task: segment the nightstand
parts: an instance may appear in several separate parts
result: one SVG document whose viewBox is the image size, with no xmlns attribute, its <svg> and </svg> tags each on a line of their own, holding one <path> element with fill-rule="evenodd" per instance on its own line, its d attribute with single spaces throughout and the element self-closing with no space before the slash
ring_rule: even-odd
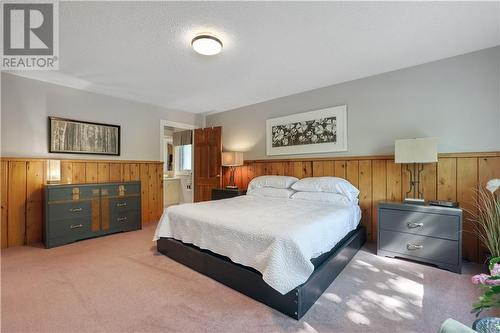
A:
<svg viewBox="0 0 500 333">
<path fill-rule="evenodd" d="M 409 204 L 392 202 L 381 202 L 378 207 L 378 235 L 377 254 L 382 256 L 399 257 L 432 264 L 457 273 L 461 273 L 462 251 L 462 209 L 441 207 L 437 206 Z"/>
<path fill-rule="evenodd" d="M 246 190 L 240 189 L 217 188 L 213 189 L 212 188 L 211 199 L 213 200 L 217 200 L 230 198 L 238 196 L 245 195 L 246 194 Z"/>
</svg>

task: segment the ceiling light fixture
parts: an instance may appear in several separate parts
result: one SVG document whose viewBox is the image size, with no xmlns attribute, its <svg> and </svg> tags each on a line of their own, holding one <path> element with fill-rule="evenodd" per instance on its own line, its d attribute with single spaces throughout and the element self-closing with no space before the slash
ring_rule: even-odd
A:
<svg viewBox="0 0 500 333">
<path fill-rule="evenodd" d="M 222 41 L 212 35 L 206 34 L 196 36 L 192 41 L 191 44 L 194 50 L 198 53 L 204 55 L 214 55 L 220 53 L 223 47 Z"/>
</svg>

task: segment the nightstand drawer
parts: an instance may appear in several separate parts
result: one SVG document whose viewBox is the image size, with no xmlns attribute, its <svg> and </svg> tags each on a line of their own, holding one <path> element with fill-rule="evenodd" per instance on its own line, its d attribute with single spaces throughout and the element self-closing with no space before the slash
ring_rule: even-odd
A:
<svg viewBox="0 0 500 333">
<path fill-rule="evenodd" d="M 398 232 L 388 231 L 386 230 L 380 231 L 379 248 L 382 250 L 394 252 L 402 255 L 406 257 L 412 257 L 454 265 L 458 265 L 459 242 L 450 240 L 436 238 Z"/>
<path fill-rule="evenodd" d="M 379 228 L 385 230 L 389 230 L 414 234 L 419 235 L 437 237 L 452 240 L 459 240 L 460 236 L 460 217 L 455 215 L 450 215 L 400 210 L 388 209 L 380 209 L 379 214 Z"/>
</svg>

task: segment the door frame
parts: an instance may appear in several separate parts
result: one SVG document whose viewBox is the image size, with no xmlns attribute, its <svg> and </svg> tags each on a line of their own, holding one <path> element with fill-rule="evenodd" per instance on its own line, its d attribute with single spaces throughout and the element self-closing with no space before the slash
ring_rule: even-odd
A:
<svg viewBox="0 0 500 333">
<path fill-rule="evenodd" d="M 160 119 L 160 161 L 164 162 L 164 128 L 165 126 L 183 129 L 188 130 L 193 130 L 192 137 L 194 141 L 194 130 L 201 127 L 191 124 L 185 123 L 166 120 Z M 192 166 L 191 179 L 192 186 L 191 193 L 191 197 L 193 203 L 194 201 L 194 175 L 193 164 Z M 192 161 L 194 161 L 194 149 L 192 149 Z M 163 174 L 162 179 L 163 181 Z"/>
</svg>

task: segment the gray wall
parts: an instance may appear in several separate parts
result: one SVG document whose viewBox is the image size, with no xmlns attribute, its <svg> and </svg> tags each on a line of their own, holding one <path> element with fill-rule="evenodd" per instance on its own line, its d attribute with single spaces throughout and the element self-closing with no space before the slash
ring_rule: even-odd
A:
<svg viewBox="0 0 500 333">
<path fill-rule="evenodd" d="M 265 147 L 265 119 L 343 104 L 348 105 L 348 151 L 340 153 L 320 154 L 313 156 L 349 156 L 393 153 L 394 140 L 400 138 L 427 137 L 440 137 L 439 152 L 491 151 L 500 149 L 500 46 L 430 63 L 301 93 L 217 114 L 207 115 L 206 126 L 223 126 L 223 149 L 245 151 L 245 159 L 258 159 L 267 158 Z M 309 155 L 295 155 L 287 157 L 304 157 Z M 276 158 L 283 158 L 288 156 L 276 156 Z"/>
<path fill-rule="evenodd" d="M 112 156 L 65 154 L 49 154 L 47 144 L 48 116 L 56 116 L 80 120 L 121 125 L 121 155 L 118 159 L 145 160 L 160 160 L 160 119 L 182 122 L 202 126 L 203 116 L 178 111 L 174 111 L 150 105 L 61 86 L 8 74 L 1 73 L 1 92 L 2 96 L 1 107 L 1 156 L 12 157 L 42 157 L 67 158 L 112 159 Z"/>
</svg>

